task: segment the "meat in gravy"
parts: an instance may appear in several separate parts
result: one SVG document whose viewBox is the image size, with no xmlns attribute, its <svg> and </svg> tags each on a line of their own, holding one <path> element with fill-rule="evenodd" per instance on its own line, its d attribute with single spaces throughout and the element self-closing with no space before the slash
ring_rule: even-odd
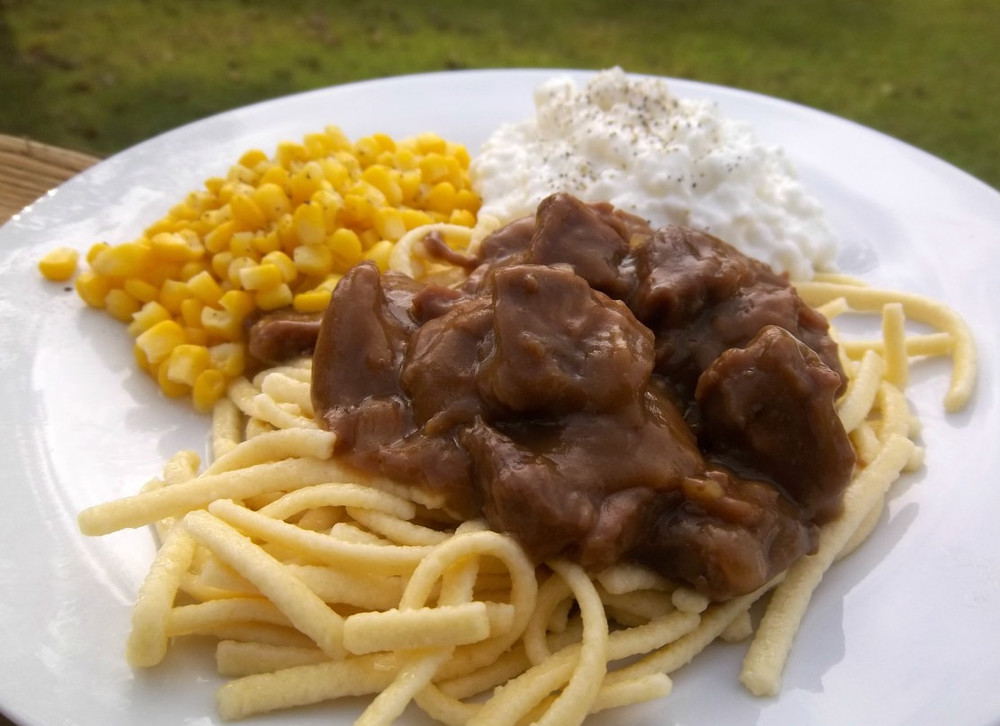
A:
<svg viewBox="0 0 1000 726">
<path fill-rule="evenodd" d="M 516 221 L 484 239 L 461 288 L 426 285 L 362 262 L 339 282 L 319 330 L 313 361 L 313 401 L 320 424 L 337 434 L 336 453 L 358 467 L 439 494 L 450 509 L 464 517 L 484 516 L 492 528 L 515 537 L 533 558 L 567 557 L 595 571 L 623 561 L 640 563 L 719 600 L 754 590 L 816 546 L 817 524 L 835 515 L 856 460 L 833 403 L 846 382 L 825 318 L 803 303 L 786 279 L 714 237 L 682 227 L 656 229 L 605 204 L 588 204 L 559 193 L 544 200 L 534 217 Z"/>
</svg>

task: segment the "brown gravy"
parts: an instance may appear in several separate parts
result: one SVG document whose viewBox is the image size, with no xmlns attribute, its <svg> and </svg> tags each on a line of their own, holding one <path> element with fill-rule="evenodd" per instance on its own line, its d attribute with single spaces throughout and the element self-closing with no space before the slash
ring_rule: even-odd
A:
<svg viewBox="0 0 1000 726">
<path fill-rule="evenodd" d="M 514 536 L 536 560 L 567 556 L 595 571 L 621 561 L 639 562 L 719 600 L 752 591 L 816 546 L 817 523 L 836 514 L 856 460 L 833 403 L 846 381 L 824 318 L 802 302 L 785 278 L 714 237 L 681 227 L 658 230 L 605 204 L 588 205 L 563 193 L 544 200 L 535 216 L 504 227 L 483 241 L 466 282 L 458 289 L 421 284 L 362 262 L 341 280 L 321 324 L 313 360 L 313 399 L 319 422 L 337 434 L 336 452 L 358 467 L 440 494 L 450 509 L 464 517 L 485 516 L 491 527 Z"/>
</svg>

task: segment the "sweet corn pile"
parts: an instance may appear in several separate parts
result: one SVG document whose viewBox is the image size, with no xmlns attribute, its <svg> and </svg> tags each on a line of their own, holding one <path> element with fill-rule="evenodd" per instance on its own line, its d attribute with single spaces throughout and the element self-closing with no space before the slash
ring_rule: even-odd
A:
<svg viewBox="0 0 1000 726">
<path fill-rule="evenodd" d="M 133 241 L 112 245 L 102 242 L 93 246 L 85 257 L 90 268 L 76 276 L 75 289 L 88 305 L 103 309 L 126 324 L 133 337 L 136 363 L 156 380 L 164 393 L 175 398 L 190 395 L 196 408 L 205 412 L 223 395 L 230 381 L 242 373 L 247 361 L 244 321 L 251 313 L 289 308 L 301 312 L 323 312 L 340 277 L 355 263 L 369 258 L 385 271 L 393 244 L 409 230 L 435 221 L 474 227 L 480 201 L 469 185 L 467 149 L 429 133 L 397 142 L 381 133 L 351 142 L 338 127 L 328 127 L 324 132 L 306 135 L 301 143 L 282 142 L 272 159 L 260 150 L 247 151 L 223 178 L 212 178 Z M 53 253 L 38 266 L 49 279 L 68 279 L 66 267 L 76 265 Z"/>
</svg>

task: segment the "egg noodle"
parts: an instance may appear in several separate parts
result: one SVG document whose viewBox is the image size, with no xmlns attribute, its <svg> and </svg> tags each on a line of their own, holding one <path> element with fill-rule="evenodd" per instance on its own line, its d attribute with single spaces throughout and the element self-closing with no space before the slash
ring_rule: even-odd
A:
<svg viewBox="0 0 1000 726">
<path fill-rule="evenodd" d="M 971 335 L 959 317 L 939 303 L 918 296 L 875 289 L 844 277 L 822 276 L 797 286 L 803 298 L 833 320 L 848 312 L 881 318 L 882 335 L 872 341 L 840 340 L 841 359 L 851 381 L 837 408 L 860 459 L 856 474 L 845 494 L 842 515 L 821 528 L 818 551 L 795 562 L 782 576 L 758 591 L 717 604 L 640 566 L 625 564 L 592 573 L 569 561 L 553 560 L 536 567 L 512 538 L 489 530 L 484 521 L 456 521 L 423 491 L 357 473 L 331 457 L 335 436 L 315 424 L 310 394 L 311 361 L 303 360 L 235 381 L 213 411 L 211 463 L 201 471 L 197 453 L 182 450 L 137 495 L 93 506 L 79 514 L 80 529 L 89 536 L 152 524 L 161 543 L 133 607 L 126 657 L 133 667 L 154 667 L 183 635 L 216 638 L 217 670 L 229 680 L 217 693 L 217 711 L 226 720 L 351 696 L 374 696 L 356 725 L 390 724 L 412 703 L 443 724 L 577 724 L 595 711 L 665 697 L 672 689 L 671 674 L 716 640 L 750 640 L 739 680 L 755 695 L 776 694 L 787 657 L 811 595 L 829 566 L 861 544 L 879 521 L 888 489 L 901 473 L 922 465 L 922 449 L 914 441 L 920 429 L 904 395 L 911 360 L 950 355 L 954 370 L 944 405 L 950 412 L 963 407 L 972 394 L 976 361 Z M 455 274 L 425 256 L 420 241 L 429 229 L 474 243 L 471 231 L 438 226 L 417 230 L 399 243 L 392 266 L 427 280 Z M 935 328 L 931 335 L 907 332 L 907 318 Z M 755 628 L 749 610 L 762 600 L 762 617 Z"/>
</svg>

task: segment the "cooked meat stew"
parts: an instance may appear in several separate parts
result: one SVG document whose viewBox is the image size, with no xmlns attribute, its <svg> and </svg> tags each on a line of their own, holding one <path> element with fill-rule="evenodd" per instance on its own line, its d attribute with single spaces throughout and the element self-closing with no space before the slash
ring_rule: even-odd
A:
<svg viewBox="0 0 1000 726">
<path fill-rule="evenodd" d="M 645 222 L 603 204 L 588 204 L 562 193 L 545 199 L 534 217 L 514 222 L 484 239 L 460 288 L 426 285 L 362 262 L 340 281 L 319 329 L 313 361 L 313 403 L 320 423 L 337 434 L 337 453 L 356 466 L 438 494 L 451 510 L 464 517 L 484 516 L 493 528 L 514 536 L 534 558 L 568 557 L 596 570 L 621 561 L 639 562 L 719 600 L 752 591 L 816 546 L 817 524 L 836 514 L 856 460 L 833 403 L 846 381 L 824 317 L 804 304 L 785 278 L 714 237 L 686 228 L 651 229 Z"/>
</svg>

